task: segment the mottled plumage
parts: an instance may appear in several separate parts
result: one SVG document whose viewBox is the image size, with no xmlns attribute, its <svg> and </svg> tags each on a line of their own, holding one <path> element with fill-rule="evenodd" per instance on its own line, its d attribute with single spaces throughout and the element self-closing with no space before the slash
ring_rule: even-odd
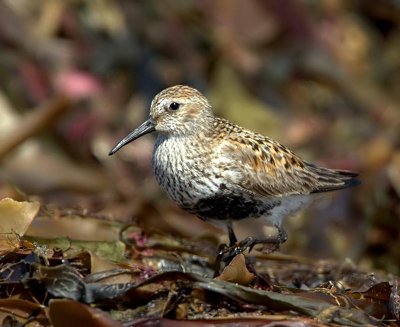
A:
<svg viewBox="0 0 400 327">
<path fill-rule="evenodd" d="M 263 135 L 255 133 L 221 118 L 215 117 L 208 101 L 200 92 L 187 86 L 177 85 L 164 90 L 157 95 L 152 102 L 149 119 L 120 142 L 109 154 L 113 154 L 128 143 L 149 132 L 157 131 L 158 135 L 154 149 L 152 162 L 154 173 L 160 185 L 179 206 L 205 220 L 224 224 L 228 227 L 231 243 L 236 242 L 231 225 L 233 221 L 246 218 L 265 218 L 266 223 L 272 224 L 280 228 L 282 218 L 304 206 L 310 199 L 312 193 L 331 191 L 346 188 L 357 184 L 356 173 L 319 167 L 305 161 L 284 146 Z"/>
</svg>

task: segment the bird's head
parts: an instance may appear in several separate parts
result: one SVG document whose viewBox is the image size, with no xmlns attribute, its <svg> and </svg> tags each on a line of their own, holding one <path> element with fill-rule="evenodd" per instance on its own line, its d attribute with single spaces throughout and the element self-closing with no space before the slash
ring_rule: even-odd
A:
<svg viewBox="0 0 400 327">
<path fill-rule="evenodd" d="M 206 128 L 212 119 L 213 115 L 211 107 L 206 97 L 197 90 L 188 86 L 180 85 L 176 85 L 162 91 L 156 95 L 151 104 L 149 119 L 133 131 L 116 145 L 109 153 L 111 155 L 127 144 L 146 134 L 156 131 L 169 136 L 183 136 L 195 133 L 199 130 Z"/>
</svg>

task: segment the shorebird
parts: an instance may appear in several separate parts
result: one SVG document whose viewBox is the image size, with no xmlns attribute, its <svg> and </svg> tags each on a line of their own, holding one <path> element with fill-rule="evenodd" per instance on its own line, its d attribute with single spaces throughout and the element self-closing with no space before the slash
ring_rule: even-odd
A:
<svg viewBox="0 0 400 327">
<path fill-rule="evenodd" d="M 236 249 L 240 252 L 247 248 L 251 250 L 255 244 L 274 244 L 278 246 L 288 238 L 282 227 L 282 219 L 308 204 L 315 193 L 326 192 L 347 188 L 358 184 L 357 173 L 349 171 L 325 168 L 307 162 L 286 147 L 266 136 L 253 132 L 214 115 L 211 105 L 205 96 L 197 90 L 188 86 L 177 85 L 159 92 L 152 101 L 149 118 L 117 144 L 109 153 L 110 156 L 129 143 L 146 134 L 153 132 L 158 133 L 154 148 L 152 162 L 153 170 L 158 183 L 181 208 L 203 219 L 224 226 L 228 231 L 230 248 L 240 244 Z M 258 239 L 250 236 L 238 244 L 233 228 L 233 222 L 247 218 L 262 219 L 268 224 L 276 227 L 278 231 L 277 236 Z"/>
</svg>

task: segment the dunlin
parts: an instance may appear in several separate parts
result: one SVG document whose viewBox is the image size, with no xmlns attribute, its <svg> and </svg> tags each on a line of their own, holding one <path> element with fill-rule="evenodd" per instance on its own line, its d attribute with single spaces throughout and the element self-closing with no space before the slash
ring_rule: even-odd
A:
<svg viewBox="0 0 400 327">
<path fill-rule="evenodd" d="M 234 124 L 224 119 L 215 116 L 211 106 L 206 97 L 197 90 L 188 86 L 178 85 L 166 89 L 156 95 L 151 104 L 150 115 L 148 119 L 116 145 L 109 153 L 111 155 L 127 144 L 146 134 L 156 131 L 158 134 L 154 148 L 152 164 L 154 173 L 158 182 L 171 198 L 183 209 L 203 219 L 226 227 L 229 234 L 230 247 L 235 246 L 237 239 L 233 231 L 232 222 L 249 218 L 263 219 L 266 224 L 273 225 L 279 230 L 277 236 L 260 239 L 249 237 L 241 242 L 243 248 L 251 248 L 256 244 L 273 243 L 279 246 L 288 237 L 281 226 L 283 218 L 303 207 L 313 198 L 313 194 L 348 188 L 359 183 L 354 172 L 324 168 L 303 160 L 286 147 L 267 137 Z"/>
</svg>

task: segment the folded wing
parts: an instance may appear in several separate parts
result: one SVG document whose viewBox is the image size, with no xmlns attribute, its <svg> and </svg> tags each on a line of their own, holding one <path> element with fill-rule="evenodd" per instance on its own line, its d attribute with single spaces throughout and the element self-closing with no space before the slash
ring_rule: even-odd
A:
<svg viewBox="0 0 400 327">
<path fill-rule="evenodd" d="M 358 174 L 354 172 L 324 168 L 306 162 L 282 145 L 270 139 L 259 134 L 254 134 L 249 137 L 245 137 L 241 134 L 235 136 L 228 141 L 224 142 L 221 148 L 234 164 L 232 166 L 237 168 L 234 178 L 237 185 L 246 190 L 252 193 L 264 196 L 285 196 L 299 194 L 306 194 L 333 191 L 354 186 L 360 183 L 356 178 Z"/>
</svg>

